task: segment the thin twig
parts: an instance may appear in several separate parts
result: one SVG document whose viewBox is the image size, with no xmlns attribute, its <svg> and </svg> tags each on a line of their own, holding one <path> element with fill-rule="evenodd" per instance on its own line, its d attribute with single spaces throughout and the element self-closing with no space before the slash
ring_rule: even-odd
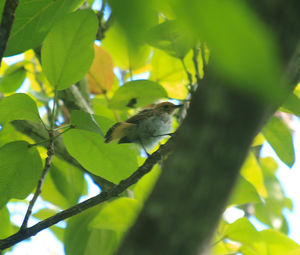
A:
<svg viewBox="0 0 300 255">
<path fill-rule="evenodd" d="M 4 239 L 0 240 L 0 251 L 10 247 L 36 234 L 42 230 L 54 225 L 59 222 L 66 219 L 78 214 L 90 208 L 108 200 L 114 197 L 117 197 L 129 187 L 134 184 L 139 180 L 146 174 L 151 171 L 154 165 L 159 162 L 162 158 L 171 152 L 171 149 L 174 143 L 174 137 L 172 137 L 167 143 L 161 146 L 157 151 L 150 155 L 140 167 L 130 176 L 122 181 L 111 189 L 106 192 L 102 192 L 98 195 L 91 198 L 59 213 L 40 222 L 31 227 L 27 228 L 21 230 L 15 234 Z"/>
<path fill-rule="evenodd" d="M 75 127 L 71 125 L 69 126 L 68 127 L 68 128 L 62 132 L 57 134 L 58 135 L 55 135 L 51 138 L 32 144 L 27 145 L 30 147 L 31 147 L 39 145 L 44 143 L 49 142 L 52 140 L 54 141 L 57 138 L 63 134 L 74 128 Z"/>
<path fill-rule="evenodd" d="M 31 214 L 32 214 L 32 210 L 35 203 L 41 193 L 42 186 L 44 182 L 46 176 L 50 168 L 53 156 L 54 156 L 54 136 L 53 131 L 50 130 L 49 132 L 50 142 L 48 148 L 47 155 L 48 155 L 45 161 L 45 165 L 40 178 L 37 185 L 36 190 L 33 197 L 28 206 L 27 211 L 22 224 L 20 228 L 20 232 L 21 231 L 27 228 L 28 221 Z"/>
<path fill-rule="evenodd" d="M 2 14 L 2 18 L 0 26 L 0 67 L 2 61 L 9 37 L 13 24 L 15 16 L 16 9 L 18 5 L 18 0 L 6 0 Z"/>
</svg>

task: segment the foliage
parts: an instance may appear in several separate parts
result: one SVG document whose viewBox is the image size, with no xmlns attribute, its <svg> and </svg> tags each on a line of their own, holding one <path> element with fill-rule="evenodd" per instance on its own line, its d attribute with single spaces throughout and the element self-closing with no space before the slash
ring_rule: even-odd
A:
<svg viewBox="0 0 300 255">
<path fill-rule="evenodd" d="M 197 78 L 203 77 L 210 54 L 214 54 L 216 62 L 212 63 L 213 69 L 228 80 L 233 80 L 236 88 L 263 101 L 272 102 L 280 100 L 287 93 L 279 85 L 280 63 L 273 38 L 244 2 L 223 1 L 220 9 L 218 1 L 191 1 L 188 5 L 183 1 L 146 1 L 145 5 L 140 0 L 122 1 L 108 1 L 100 11 L 79 9 L 83 1 L 28 1 L 20 0 L 15 22 L 7 45 L 6 56 L 24 53 L 24 60 L 11 65 L 3 63 L 0 70 L 0 91 L 4 97 L 0 100 L 0 191 L 0 237 L 4 238 L 14 233 L 15 225 L 8 218 L 15 212 L 7 210 L 7 204 L 21 201 L 25 203 L 30 200 L 28 196 L 35 192 L 49 148 L 46 153 L 44 147 L 55 140 L 62 144 L 63 150 L 56 151 L 43 186 L 42 199 L 52 205 L 37 212 L 32 216 L 42 220 L 77 203 L 86 193 L 86 181 L 83 177 L 82 170 L 92 178 L 99 176 L 112 184 L 117 184 L 135 172 L 144 160 L 136 146 L 131 144 L 104 144 L 103 136 L 113 123 L 125 120 L 141 108 L 160 100 L 189 100 L 199 84 Z M 234 207 L 243 211 L 245 216 L 232 223 L 222 220 L 215 236 L 214 254 L 242 254 L 246 255 L 265 254 L 294 254 L 300 246 L 287 237 L 288 228 L 283 210 L 292 208 L 291 201 L 286 197 L 276 176 L 277 165 L 274 159 L 261 157 L 259 153 L 263 144 L 269 142 L 281 161 L 291 167 L 295 160 L 291 129 L 288 122 L 281 118 L 282 114 L 299 116 L 299 101 L 297 91 L 287 99 L 277 116 L 272 117 L 254 141 L 227 208 Z M 125 233 L 132 225 L 160 174 L 161 164 L 157 164 L 153 170 L 116 198 L 111 199 L 67 220 L 67 227 L 63 230 L 57 226 L 52 226 L 51 230 L 65 245 L 66 254 L 114 254 Z M 37 138 L 31 131 L 24 130 L 22 135 L 17 131 L 22 123 L 14 120 L 23 120 L 30 125 L 36 125 L 45 132 L 54 131 L 54 136 L 45 139 L 41 136 Z M 253 218 L 266 225 L 268 230 L 257 231 L 252 223 Z M 19 93 L 19 89 L 24 80 L 30 85 L 25 94 Z M 109 18 L 103 18 L 103 12 L 115 14 L 115 21 L 112 25 Z M 75 98 L 70 105 L 69 95 Z M 180 124 L 179 117 L 174 126 Z M 100 31 L 106 34 L 100 38 Z"/>
</svg>

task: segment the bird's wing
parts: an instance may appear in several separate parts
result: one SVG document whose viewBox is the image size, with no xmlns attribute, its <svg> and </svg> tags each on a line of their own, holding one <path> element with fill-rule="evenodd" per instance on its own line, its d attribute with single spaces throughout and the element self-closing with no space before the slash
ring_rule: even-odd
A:
<svg viewBox="0 0 300 255">
<path fill-rule="evenodd" d="M 126 120 L 125 122 L 134 124 L 138 124 L 138 122 L 143 121 L 143 120 L 148 118 L 149 116 L 149 115 L 153 114 L 153 109 L 145 109 L 135 115 Z"/>
</svg>

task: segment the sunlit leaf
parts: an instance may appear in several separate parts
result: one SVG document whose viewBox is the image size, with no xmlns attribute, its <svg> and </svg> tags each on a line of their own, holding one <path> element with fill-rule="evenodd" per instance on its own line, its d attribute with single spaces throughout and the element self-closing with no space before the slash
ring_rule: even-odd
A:
<svg viewBox="0 0 300 255">
<path fill-rule="evenodd" d="M 101 135 L 102 136 L 104 136 L 102 131 L 99 125 L 96 120 L 95 121 L 94 115 L 88 113 L 84 111 L 77 110 L 73 110 L 71 113 L 71 123 L 76 129 L 80 129 L 89 131 L 97 133 Z"/>
<path fill-rule="evenodd" d="M 109 53 L 101 47 L 100 47 L 95 44 L 94 43 L 95 56 L 91 67 L 87 74 L 87 78 L 90 91 L 94 94 L 102 94 L 111 89 L 112 86 L 114 81 L 114 77 L 113 68 L 114 68 L 113 61 Z"/>
<path fill-rule="evenodd" d="M 264 180 L 261 168 L 255 157 L 253 153 L 249 153 L 248 157 L 245 162 L 241 170 L 241 175 L 249 182 L 255 187 L 259 194 L 263 197 L 267 197 L 267 191 L 264 185 Z"/>
<path fill-rule="evenodd" d="M 264 136 L 260 133 L 255 137 L 254 141 L 253 141 L 251 146 L 253 147 L 262 145 L 265 141 L 265 140 Z"/>
<path fill-rule="evenodd" d="M 17 90 L 20 87 L 24 80 L 26 75 L 26 71 L 24 68 L 24 67 L 23 63 L 17 63 L 15 64 L 10 66 L 5 70 L 4 74 L 0 79 L 0 92 L 7 93 L 13 92 Z"/>
<path fill-rule="evenodd" d="M 229 239 L 240 242 L 242 245 L 242 249 L 251 250 L 252 250 L 252 254 L 263 255 L 267 255 L 267 249 L 266 245 L 262 239 L 260 234 L 252 225 L 246 217 L 244 217 L 237 220 L 233 223 L 229 225 L 226 231 L 226 235 Z"/>
<path fill-rule="evenodd" d="M 150 79 L 159 83 L 165 88 L 168 93 L 168 96 L 178 99 L 184 99 L 187 94 L 187 90 L 185 85 L 187 84 L 187 77 L 184 71 L 182 64 L 179 59 L 170 56 L 164 52 L 160 50 L 155 50 L 154 55 L 151 62 L 152 64 L 152 68 L 150 76 Z"/>
<path fill-rule="evenodd" d="M 228 203 L 228 206 L 235 205 L 243 205 L 249 203 L 257 203 L 261 202 L 261 199 L 255 187 L 249 182 L 244 178 L 241 175 L 238 180 L 231 198 L 230 199 Z"/>
<path fill-rule="evenodd" d="M 286 221 L 283 212 L 284 208 L 292 208 L 291 202 L 285 195 L 282 189 L 281 185 L 279 181 L 275 175 L 275 172 L 277 168 L 276 162 L 271 158 L 261 158 L 260 160 L 263 171 L 264 177 L 264 182 L 269 196 L 265 199 L 264 203 L 260 203 L 254 204 L 255 210 L 255 215 L 257 219 L 266 224 L 277 230 L 286 231 Z"/>
<path fill-rule="evenodd" d="M 4 98 L 0 100 L 0 123 L 8 122 L 19 119 L 28 120 L 35 122 L 39 122 L 41 120 L 40 119 L 37 107 L 35 102 L 28 95 L 20 93 L 18 93 Z"/>
<path fill-rule="evenodd" d="M 12 198 L 23 199 L 32 192 L 35 186 L 36 186 L 42 170 L 42 162 L 39 154 L 35 147 L 29 148 L 28 143 L 24 141 L 16 141 L 5 145 L 0 148 L 0 194 L 1 192 L 0 201 L 0 207 L 2 207 L 8 200 Z"/>
<path fill-rule="evenodd" d="M 116 109 L 123 109 L 127 107 L 142 107 L 154 103 L 156 100 L 168 97 L 167 96 L 167 93 L 163 87 L 157 83 L 149 80 L 137 80 L 131 81 L 126 83 L 117 90 L 114 95 L 110 102 L 109 107 Z"/>
<path fill-rule="evenodd" d="M 65 16 L 69 12 L 73 10 L 82 0 L 59 0 L 55 1 L 51 0 L 35 0 L 33 1 L 21 0 L 16 11 L 16 17 L 14 21 L 13 27 L 10 35 L 5 53 L 6 56 L 14 55 L 22 52 L 26 50 L 31 48 L 35 48 L 40 45 L 44 38 L 47 34 L 55 22 Z"/>
<path fill-rule="evenodd" d="M 43 69 L 51 85 L 57 89 L 61 90 L 70 86 L 81 79 L 89 69 L 92 63 L 94 54 L 93 45 L 95 38 L 98 23 L 96 15 L 90 10 L 82 10 L 67 15 L 61 20 L 55 24 L 45 39 L 43 44 L 41 53 L 42 55 L 42 63 Z"/>
<path fill-rule="evenodd" d="M 263 241 L 267 243 L 269 254 L 275 255 L 279 255 L 286 254 L 289 252 L 293 251 L 300 248 L 299 244 L 298 244 L 294 241 L 282 233 L 278 231 L 270 229 L 266 230 L 264 230 L 260 232 Z"/>
<path fill-rule="evenodd" d="M 106 33 L 104 40 L 102 41 L 102 45 L 109 53 L 111 55 L 116 66 L 122 69 L 129 70 L 134 70 L 139 68 L 145 65 L 149 59 L 151 51 L 151 48 L 147 45 L 142 45 L 134 47 L 129 44 L 126 38 L 117 23 L 114 23 Z"/>
<path fill-rule="evenodd" d="M 263 129 L 262 132 L 264 136 L 270 144 L 275 151 L 278 157 L 285 163 L 289 166 L 291 167 L 293 164 L 295 160 L 295 154 L 294 150 L 292 137 L 291 132 L 287 126 L 285 125 L 283 121 L 276 117 L 272 117 L 267 124 Z"/>
</svg>

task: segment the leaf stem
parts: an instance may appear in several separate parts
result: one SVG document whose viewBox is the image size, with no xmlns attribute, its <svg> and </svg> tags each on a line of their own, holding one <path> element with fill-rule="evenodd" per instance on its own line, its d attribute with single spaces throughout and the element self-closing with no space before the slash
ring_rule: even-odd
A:
<svg viewBox="0 0 300 255">
<path fill-rule="evenodd" d="M 59 134 L 53 136 L 52 139 L 54 140 L 63 134 L 70 130 L 74 128 L 75 127 L 71 125 L 65 128 L 67 129 L 63 131 L 64 132 L 58 133 Z M 31 147 L 39 145 L 44 143 L 47 142 L 51 141 L 51 138 L 47 139 L 46 139 L 42 141 L 38 142 L 34 144 L 29 144 L 29 147 Z M 50 129 L 49 133 L 51 131 Z"/>
<path fill-rule="evenodd" d="M 53 130 L 50 130 L 49 133 L 49 140 L 50 142 L 48 148 L 47 155 L 48 155 L 45 161 L 45 165 L 40 178 L 33 197 L 28 206 L 24 219 L 20 228 L 20 232 L 21 231 L 27 228 L 28 220 L 32 213 L 32 210 L 36 201 L 41 193 L 41 189 L 44 182 L 46 176 L 50 168 L 53 156 L 54 156 L 54 135 Z"/>
</svg>

